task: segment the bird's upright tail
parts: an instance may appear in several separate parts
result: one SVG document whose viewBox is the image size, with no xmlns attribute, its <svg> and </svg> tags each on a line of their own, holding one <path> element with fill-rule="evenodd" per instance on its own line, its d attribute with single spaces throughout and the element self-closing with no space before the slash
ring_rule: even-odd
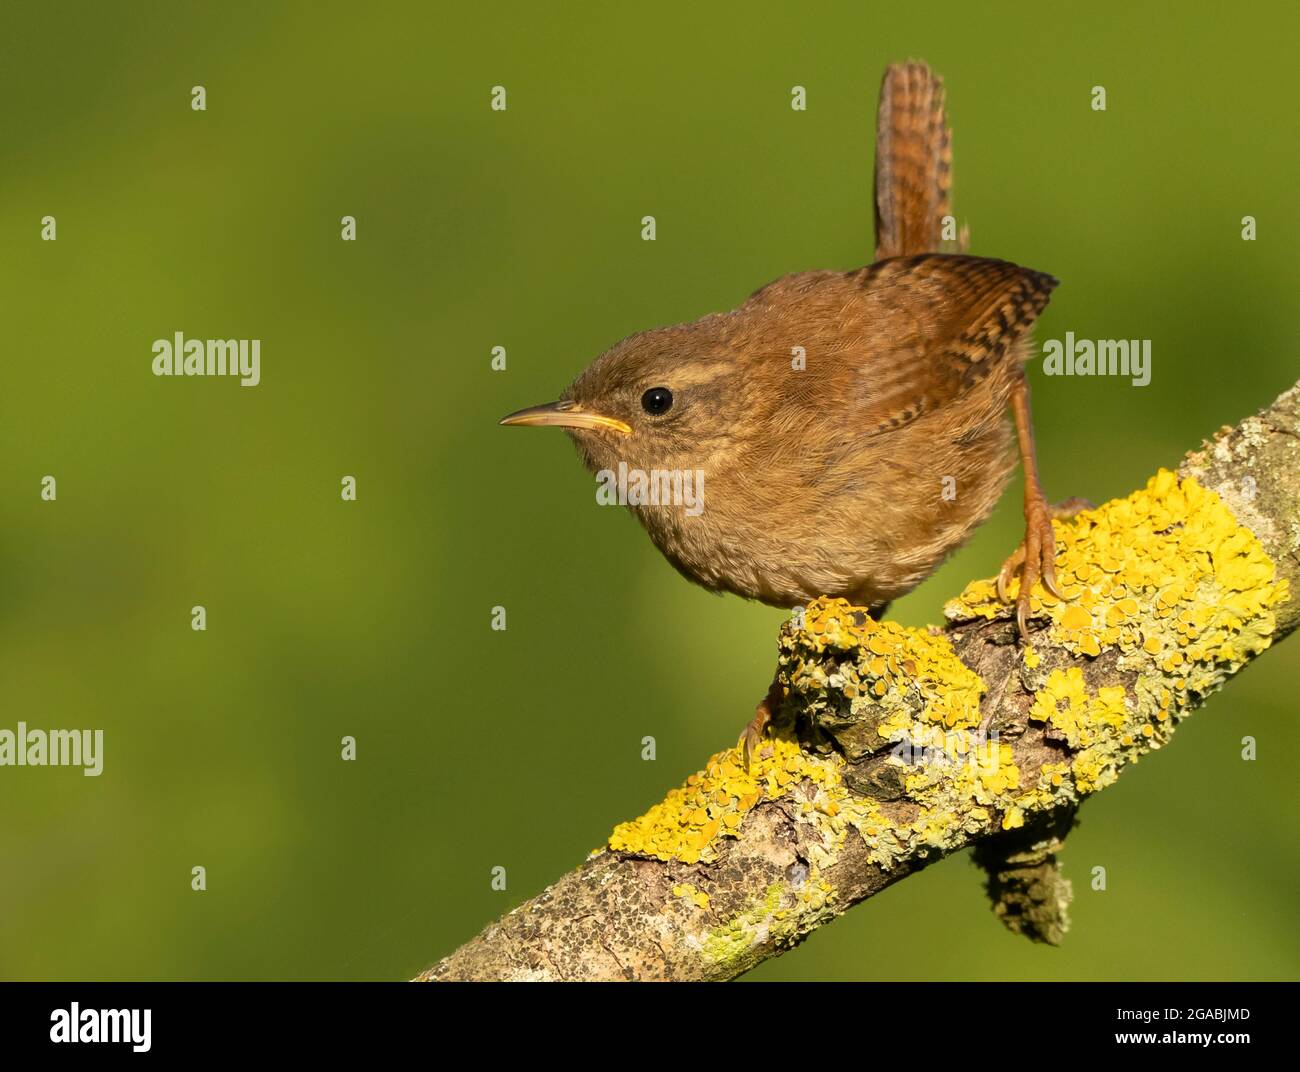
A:
<svg viewBox="0 0 1300 1072">
<path fill-rule="evenodd" d="M 951 215 L 951 137 L 945 114 L 943 80 L 922 61 L 888 66 L 882 82 L 877 119 L 875 182 L 876 260 L 895 257 L 965 248 L 964 238 L 944 244 L 944 217 Z"/>
</svg>

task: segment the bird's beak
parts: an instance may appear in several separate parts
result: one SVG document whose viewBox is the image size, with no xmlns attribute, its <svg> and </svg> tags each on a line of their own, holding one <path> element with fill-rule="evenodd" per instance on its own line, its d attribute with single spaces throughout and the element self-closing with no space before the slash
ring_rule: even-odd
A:
<svg viewBox="0 0 1300 1072">
<path fill-rule="evenodd" d="M 580 405 L 572 401 L 557 401 L 520 410 L 501 419 L 499 423 L 503 425 L 536 426 L 556 426 L 583 429 L 603 429 L 615 431 L 625 436 L 632 435 L 632 428 L 621 420 L 584 410 Z"/>
</svg>

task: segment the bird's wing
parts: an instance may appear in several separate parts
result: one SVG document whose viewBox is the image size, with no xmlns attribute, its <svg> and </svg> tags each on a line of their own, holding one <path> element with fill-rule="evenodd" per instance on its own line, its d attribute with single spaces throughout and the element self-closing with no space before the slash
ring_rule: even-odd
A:
<svg viewBox="0 0 1300 1072">
<path fill-rule="evenodd" d="M 916 61 L 888 67 L 882 81 L 877 119 L 875 181 L 876 260 L 941 251 L 943 218 L 951 213 L 951 139 L 945 113 L 943 80 L 924 64 Z"/>
<path fill-rule="evenodd" d="M 856 363 L 861 403 L 858 428 L 870 435 L 895 429 L 965 394 L 995 371 L 1003 369 L 1020 354 L 1015 344 L 1027 334 L 1058 282 L 1052 276 L 1003 261 L 962 255 L 934 255 L 881 262 L 847 277 L 865 287 L 861 329 L 849 332 L 861 340 L 867 352 L 843 357 Z"/>
</svg>

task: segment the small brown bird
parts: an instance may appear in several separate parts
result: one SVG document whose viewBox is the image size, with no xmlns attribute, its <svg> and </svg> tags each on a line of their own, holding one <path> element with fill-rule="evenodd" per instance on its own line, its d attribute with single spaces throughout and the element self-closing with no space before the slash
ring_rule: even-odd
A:
<svg viewBox="0 0 1300 1072">
<path fill-rule="evenodd" d="M 789 609 L 819 596 L 841 596 L 879 613 L 929 575 L 993 511 L 1014 466 L 1015 450 L 1005 411 L 1011 409 L 1025 473 L 1026 540 L 1000 571 L 999 592 L 1018 573 L 1017 624 L 1025 635 L 1031 588 L 1040 580 L 1055 592 L 1052 513 L 1038 482 L 1024 363 L 1030 351 L 1029 332 L 1057 283 L 1051 276 L 999 260 L 943 252 L 942 230 L 950 218 L 951 153 L 941 80 L 920 62 L 889 67 L 882 85 L 877 127 L 875 263 L 853 272 L 812 271 L 786 276 L 762 288 L 734 311 L 630 336 L 599 356 L 555 402 L 512 413 L 501 424 L 563 426 L 591 471 L 703 474 L 701 502 L 693 509 L 669 495 L 632 508 L 656 545 L 680 573 L 703 586 Z M 747 760 L 781 697 L 774 683 L 743 738 Z"/>
</svg>

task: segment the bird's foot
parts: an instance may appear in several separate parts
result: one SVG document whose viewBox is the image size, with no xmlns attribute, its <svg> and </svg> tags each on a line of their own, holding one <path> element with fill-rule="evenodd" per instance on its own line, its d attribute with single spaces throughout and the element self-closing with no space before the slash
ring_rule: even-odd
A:
<svg viewBox="0 0 1300 1072">
<path fill-rule="evenodd" d="M 749 771 L 751 755 L 756 753 L 765 736 L 767 729 L 780 705 L 783 695 L 779 682 L 774 678 L 767 695 L 756 707 L 754 717 L 744 730 L 738 743 L 742 753 L 744 769 Z"/>
<path fill-rule="evenodd" d="M 1027 497 L 1025 508 L 1026 534 L 1023 543 L 1003 564 L 997 579 L 998 600 L 1008 602 L 1008 584 L 1013 576 L 1019 576 L 1019 588 L 1016 599 L 1016 622 L 1018 635 L 1022 640 L 1027 637 L 1033 587 L 1041 580 L 1045 589 L 1058 599 L 1063 599 L 1055 573 L 1055 537 L 1052 522 L 1054 518 L 1068 519 L 1082 510 L 1092 508 L 1092 504 L 1085 499 L 1071 498 L 1053 506 L 1039 493 Z"/>
</svg>

